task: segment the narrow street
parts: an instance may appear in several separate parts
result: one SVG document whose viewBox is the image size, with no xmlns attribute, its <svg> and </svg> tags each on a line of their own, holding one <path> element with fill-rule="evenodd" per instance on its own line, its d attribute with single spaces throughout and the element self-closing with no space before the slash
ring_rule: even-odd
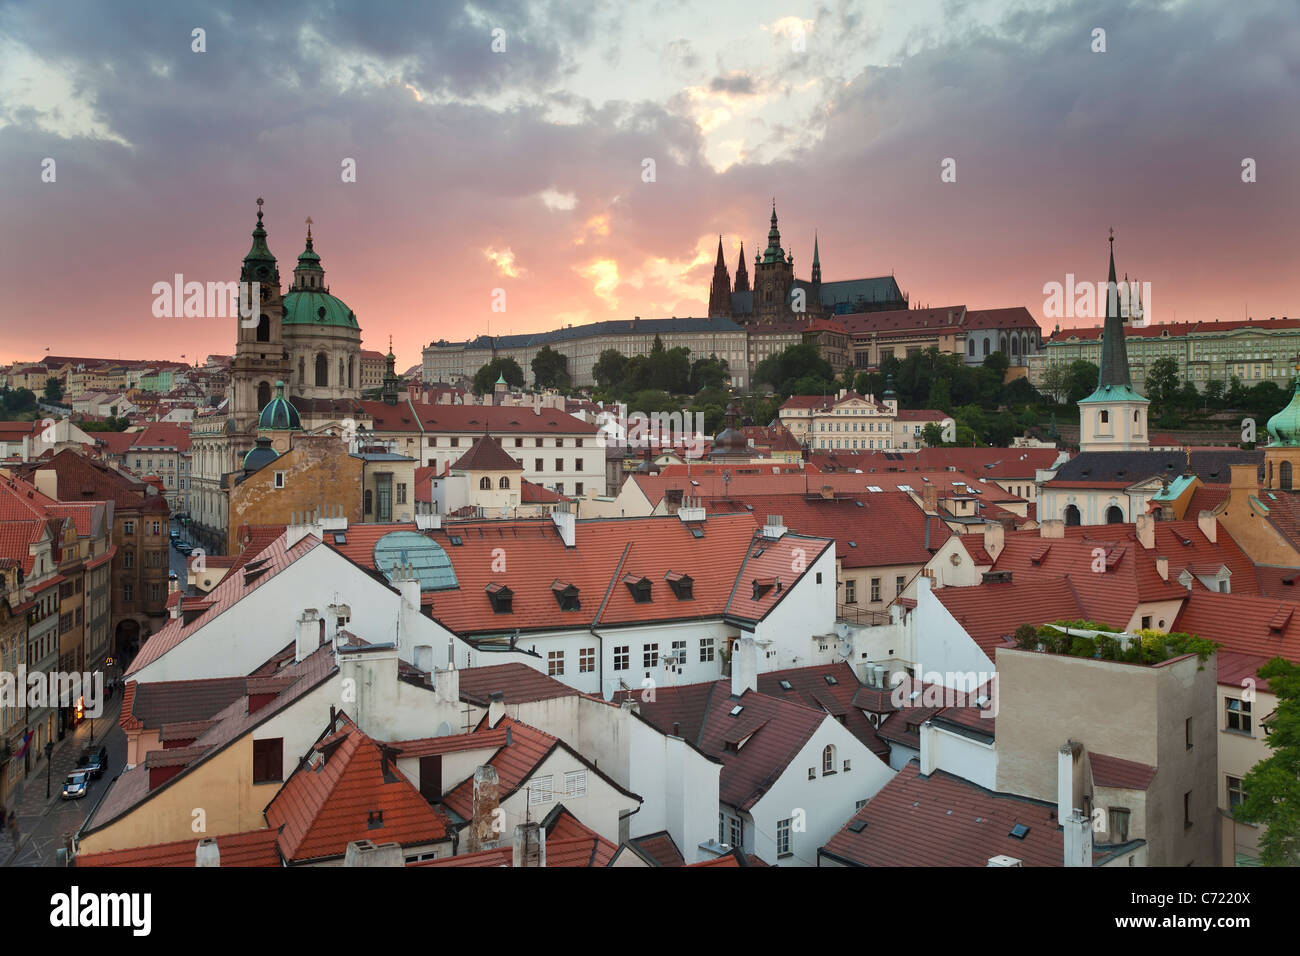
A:
<svg viewBox="0 0 1300 956">
<path fill-rule="evenodd" d="M 121 696 L 119 687 L 111 699 L 105 702 L 103 714 L 93 720 L 85 719 L 72 733 L 56 744 L 48 767 L 43 754 L 33 764 L 32 774 L 21 784 L 21 793 L 10 808 L 18 811 L 18 840 L 15 846 L 12 830 L 7 830 L 0 838 L 0 866 L 55 866 L 57 849 L 69 845 L 70 839 L 106 792 L 111 781 L 122 771 L 126 752 L 126 737 L 118 725 Z M 94 746 L 106 746 L 108 750 L 108 769 L 102 777 L 91 781 L 86 797 L 76 800 L 62 800 L 61 791 L 66 775 L 75 768 L 78 758 L 92 738 L 92 727 Z M 46 798 L 47 772 L 50 796 Z"/>
</svg>

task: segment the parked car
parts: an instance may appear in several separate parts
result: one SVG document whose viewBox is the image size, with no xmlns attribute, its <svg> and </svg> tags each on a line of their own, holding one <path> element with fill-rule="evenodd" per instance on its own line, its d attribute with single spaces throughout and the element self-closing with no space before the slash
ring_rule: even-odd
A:
<svg viewBox="0 0 1300 956">
<path fill-rule="evenodd" d="M 177 546 L 177 550 L 183 555 L 188 556 L 193 552 L 194 548 L 190 545 L 181 541 Z"/>
<path fill-rule="evenodd" d="M 180 540 L 181 536 L 180 531 L 174 531 L 169 532 L 169 536 L 172 541 L 176 541 Z"/>
<path fill-rule="evenodd" d="M 100 778 L 107 768 L 108 758 L 106 747 L 102 746 L 96 750 L 83 754 L 77 763 L 78 768 L 87 772 L 92 779 Z"/>
<path fill-rule="evenodd" d="M 78 799 L 85 796 L 89 787 L 90 775 L 87 770 L 78 770 L 68 774 L 61 795 L 63 799 Z"/>
</svg>

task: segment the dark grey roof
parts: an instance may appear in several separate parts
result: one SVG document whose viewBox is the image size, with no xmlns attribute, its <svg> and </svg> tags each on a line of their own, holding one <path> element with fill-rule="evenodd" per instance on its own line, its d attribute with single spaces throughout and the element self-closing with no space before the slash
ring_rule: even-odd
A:
<svg viewBox="0 0 1300 956">
<path fill-rule="evenodd" d="M 733 292 L 731 295 L 731 302 L 733 314 L 747 314 L 753 312 L 753 290 L 739 292 Z"/>
<path fill-rule="evenodd" d="M 1056 472 L 1056 481 L 1113 481 L 1131 484 L 1155 477 L 1175 478 L 1189 468 L 1186 451 L 1094 451 L 1081 453 L 1062 465 Z M 1190 457 L 1190 471 L 1207 484 L 1227 484 L 1231 481 L 1230 464 L 1260 464 L 1263 460 L 1263 449 L 1249 450 L 1224 448 L 1220 449 L 1192 450 Z"/>
<path fill-rule="evenodd" d="M 714 332 L 719 333 L 744 331 L 743 327 L 729 319 L 720 317 L 708 318 L 682 317 L 684 318 L 615 320 L 587 324 L 546 332 L 491 337 L 484 335 L 464 343 L 466 348 L 509 348 L 538 347 L 548 344 L 599 335 L 645 335 L 669 333 Z"/>
<path fill-rule="evenodd" d="M 844 303 L 855 303 L 861 301 L 869 303 L 894 302 L 901 302 L 904 297 L 893 275 L 877 277 L 829 282 L 823 282 L 820 287 L 820 300 L 823 305 L 829 307 Z"/>
</svg>

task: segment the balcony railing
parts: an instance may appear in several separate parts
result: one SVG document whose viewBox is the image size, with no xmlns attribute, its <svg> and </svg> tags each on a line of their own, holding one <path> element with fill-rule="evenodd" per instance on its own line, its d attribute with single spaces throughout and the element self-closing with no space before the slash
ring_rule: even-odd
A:
<svg viewBox="0 0 1300 956">
<path fill-rule="evenodd" d="M 855 604 L 847 604 L 837 603 L 836 608 L 836 619 L 861 626 L 878 626 L 890 624 L 890 612 L 886 609 L 868 609 Z"/>
</svg>

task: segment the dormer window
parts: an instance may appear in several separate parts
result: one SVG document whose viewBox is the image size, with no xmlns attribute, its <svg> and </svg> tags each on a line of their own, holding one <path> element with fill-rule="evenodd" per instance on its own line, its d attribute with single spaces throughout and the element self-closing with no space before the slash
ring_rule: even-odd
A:
<svg viewBox="0 0 1300 956">
<path fill-rule="evenodd" d="M 570 583 L 557 580 L 552 583 L 552 591 L 562 611 L 575 611 L 580 610 L 579 589 Z"/>
<path fill-rule="evenodd" d="M 495 583 L 489 583 L 485 588 L 494 613 L 512 613 L 513 609 L 512 605 L 513 593 L 507 586 Z"/>
<path fill-rule="evenodd" d="M 687 574 L 669 571 L 665 577 L 678 600 L 693 600 L 693 579 Z"/>
<path fill-rule="evenodd" d="M 753 580 L 753 599 L 756 600 L 760 599 L 770 591 L 777 586 L 777 578 L 764 578 Z"/>
<path fill-rule="evenodd" d="M 646 577 L 633 574 L 624 576 L 623 581 L 627 586 L 635 602 L 639 604 L 648 603 L 652 601 L 650 580 Z"/>
</svg>

